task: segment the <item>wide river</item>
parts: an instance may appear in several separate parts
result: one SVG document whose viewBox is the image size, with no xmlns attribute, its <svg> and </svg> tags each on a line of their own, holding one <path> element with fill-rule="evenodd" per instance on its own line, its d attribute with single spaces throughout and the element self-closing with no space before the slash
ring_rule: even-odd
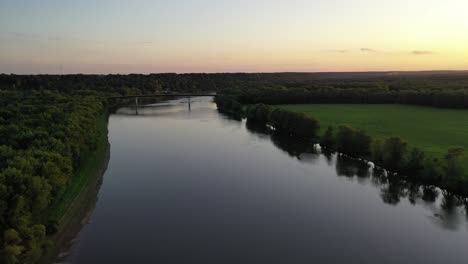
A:
<svg viewBox="0 0 468 264">
<path fill-rule="evenodd" d="M 335 154 L 327 155 L 318 153 L 310 144 L 270 134 L 243 121 L 235 120 L 218 113 L 210 98 L 193 98 L 190 112 L 184 99 L 139 108 L 137 116 L 133 108 L 121 108 L 109 118 L 110 160 L 90 220 L 81 230 L 74 242 L 69 255 L 58 262 L 78 264 L 131 263 L 164 263 L 243 264 L 282 263 L 286 264 L 307 263 L 468 263 L 468 233 L 467 200 L 448 194 L 437 189 L 388 179 L 384 173 L 374 172 L 365 164 L 352 161 Z"/>
</svg>

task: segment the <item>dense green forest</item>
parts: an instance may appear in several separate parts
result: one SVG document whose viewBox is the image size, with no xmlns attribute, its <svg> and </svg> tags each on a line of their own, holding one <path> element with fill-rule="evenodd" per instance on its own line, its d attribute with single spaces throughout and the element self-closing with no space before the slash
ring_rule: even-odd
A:
<svg viewBox="0 0 468 264">
<path fill-rule="evenodd" d="M 62 94 L 48 90 L 34 91 L 11 91 L 0 91 L 0 154 L 0 228 L 3 234 L 1 241 L 4 246 L 3 251 L 6 263 L 32 263 L 40 257 L 47 241 L 46 236 L 54 232 L 56 228 L 54 219 L 50 219 L 54 206 L 58 203 L 73 177 L 82 158 L 82 154 L 96 148 L 96 139 L 100 137 L 96 124 L 101 115 L 105 112 L 104 101 L 93 92 L 79 92 L 72 94 Z"/>
<path fill-rule="evenodd" d="M 438 184 L 443 187 L 466 186 L 466 179 L 460 177 L 459 158 L 463 153 L 463 149 L 452 149 L 447 152 L 445 159 L 432 160 L 399 138 L 394 138 L 384 141 L 375 140 L 362 131 L 348 127 L 330 128 L 324 137 L 318 135 L 320 121 L 298 113 L 294 113 L 260 104 L 331 103 L 390 103 L 413 104 L 452 108 L 468 108 L 468 72 L 452 72 L 398 73 L 387 72 L 383 73 L 327 73 L 223 74 L 79 75 L 0 75 L 0 198 L 0 238 L 1 252 L 5 263 L 35 263 L 50 245 L 48 237 L 57 230 L 57 208 L 67 191 L 76 182 L 81 161 L 98 146 L 98 139 L 103 137 L 100 126 L 111 105 L 106 98 L 113 95 L 149 94 L 157 92 L 187 92 L 206 91 L 218 93 L 217 103 L 221 110 L 233 113 L 242 113 L 246 104 L 259 104 L 248 109 L 246 114 L 250 119 L 274 126 L 278 131 L 321 141 L 325 145 L 343 152 L 362 157 L 370 157 L 380 164 L 396 171 L 408 172 Z"/>
</svg>

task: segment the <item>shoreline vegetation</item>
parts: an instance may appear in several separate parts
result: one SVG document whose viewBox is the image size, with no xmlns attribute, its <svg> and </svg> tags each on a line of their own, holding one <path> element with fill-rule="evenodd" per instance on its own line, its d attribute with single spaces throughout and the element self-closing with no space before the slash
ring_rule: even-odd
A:
<svg viewBox="0 0 468 264">
<path fill-rule="evenodd" d="M 409 180 L 435 186 L 457 194 L 468 195 L 468 173 L 465 169 L 466 156 L 463 147 L 449 148 L 441 158 L 434 155 L 429 155 L 397 136 L 390 136 L 386 138 L 371 137 L 366 131 L 346 125 L 327 126 L 324 133 L 320 134 L 320 122 L 310 114 L 307 115 L 301 112 L 288 110 L 279 106 L 260 103 L 256 104 L 243 105 L 235 95 L 216 96 L 216 101 L 219 111 L 234 116 L 247 118 L 247 122 L 251 122 L 265 126 L 270 126 L 274 128 L 275 132 L 298 137 L 318 143 L 329 150 L 344 154 L 352 157 L 370 161 L 376 165 Z"/>
<path fill-rule="evenodd" d="M 107 168 L 110 157 L 110 145 L 108 141 L 108 115 L 106 114 L 101 116 L 96 125 L 101 132 L 96 149 L 85 154 L 77 172 L 71 183 L 65 191 L 61 199 L 51 209 L 52 213 L 50 214 L 53 219 L 57 219 L 57 232 L 50 237 L 51 244 L 41 258 L 38 263 L 49 263 L 54 260 L 64 257 L 68 254 L 68 250 L 73 246 L 73 241 L 81 229 L 87 222 L 94 207 L 99 189 L 102 182 L 102 178 Z"/>
</svg>

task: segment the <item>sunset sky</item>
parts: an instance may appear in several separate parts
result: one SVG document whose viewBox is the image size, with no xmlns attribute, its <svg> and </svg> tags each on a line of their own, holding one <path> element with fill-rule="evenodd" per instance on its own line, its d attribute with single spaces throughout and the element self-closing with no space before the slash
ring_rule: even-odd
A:
<svg viewBox="0 0 468 264">
<path fill-rule="evenodd" d="M 219 72 L 344 71 L 409 70 L 455 70 L 468 69 L 468 0 L 271 0 L 267 1 L 255 0 L 179 0 L 167 1 L 145 0 L 0 0 L 0 73 L 138 73 L 179 72 Z"/>
</svg>

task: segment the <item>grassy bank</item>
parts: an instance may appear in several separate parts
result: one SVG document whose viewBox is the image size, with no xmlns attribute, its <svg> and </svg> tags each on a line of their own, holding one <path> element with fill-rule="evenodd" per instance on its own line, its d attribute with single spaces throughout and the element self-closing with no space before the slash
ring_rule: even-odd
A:
<svg viewBox="0 0 468 264">
<path fill-rule="evenodd" d="M 98 120 L 97 126 L 98 126 L 100 133 L 99 143 L 97 149 L 86 153 L 75 175 L 59 201 L 54 207 L 50 215 L 55 219 L 60 221 L 65 216 L 67 211 L 71 206 L 72 204 L 88 185 L 91 182 L 95 181 L 96 172 L 100 171 L 105 161 L 108 147 L 107 130 L 107 119 L 105 115 L 102 115 Z"/>
<path fill-rule="evenodd" d="M 107 167 L 107 163 L 109 159 L 109 146 L 107 134 L 107 115 L 102 115 L 98 120 L 97 125 L 100 131 L 100 135 L 97 148 L 93 151 L 89 151 L 84 157 L 73 179 L 59 201 L 54 205 L 48 215 L 50 219 L 55 219 L 58 223 L 58 231 L 51 237 L 52 245 L 39 263 L 47 263 L 56 258 L 60 251 L 67 248 L 70 240 L 74 238 L 81 228 L 83 220 L 90 209 L 94 204 L 99 186 L 100 180 Z"/>
<path fill-rule="evenodd" d="M 305 105 L 281 105 L 279 107 L 289 110 L 304 113 L 320 120 L 322 134 L 326 130 L 328 126 L 334 126 L 345 124 L 365 131 L 370 135 L 377 138 L 386 138 L 392 136 L 399 136 L 407 141 L 412 145 L 419 148 L 428 154 L 440 157 L 444 156 L 450 147 L 459 146 L 463 147 L 468 150 L 468 110 L 453 110 L 424 107 L 399 105 L 328 104 L 309 104 Z"/>
</svg>

